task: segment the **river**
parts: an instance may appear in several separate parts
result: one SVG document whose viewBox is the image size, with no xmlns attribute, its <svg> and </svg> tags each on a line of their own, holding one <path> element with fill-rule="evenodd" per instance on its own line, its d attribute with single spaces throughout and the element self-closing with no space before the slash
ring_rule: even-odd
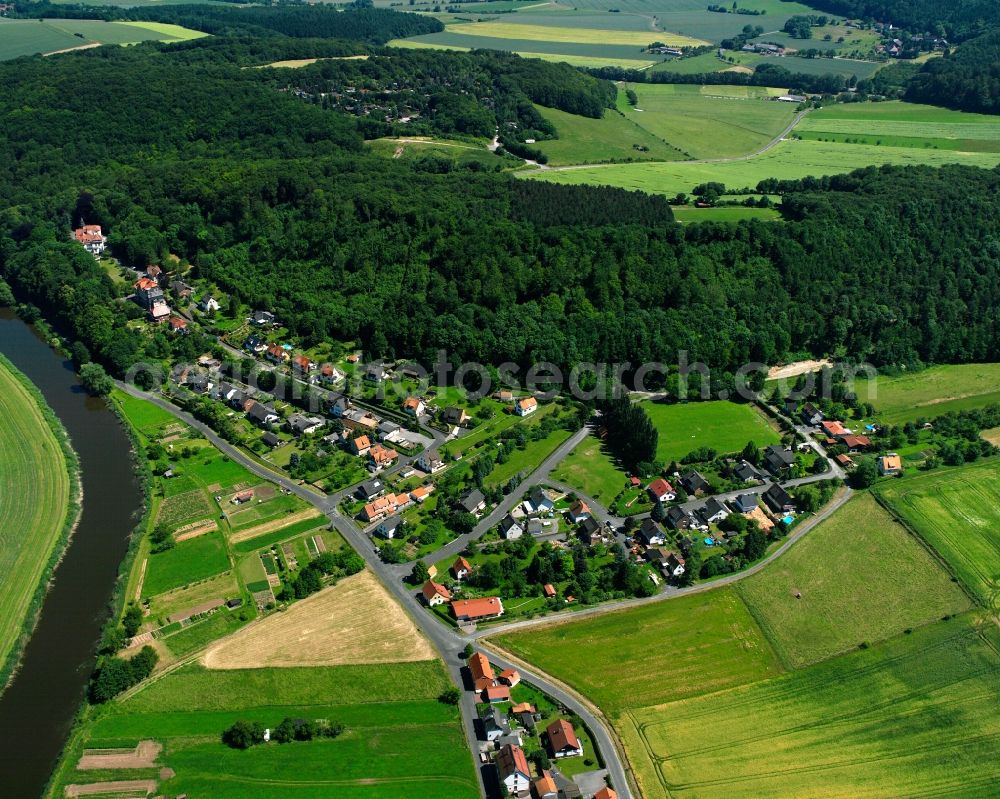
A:
<svg viewBox="0 0 1000 799">
<path fill-rule="evenodd" d="M 64 425 L 79 456 L 83 488 L 83 508 L 77 529 L 54 577 L 54 583 L 45 600 L 38 625 L 25 650 L 20 671 L 0 699 L 0 795 L 5 799 L 36 799 L 44 789 L 70 731 L 94 662 L 94 653 L 115 584 L 119 565 L 127 552 L 129 535 L 142 504 L 142 491 L 131 461 L 129 438 L 104 400 L 89 397 L 82 391 L 71 366 L 8 309 L 0 307 L 0 351 L 35 383 Z"/>
</svg>

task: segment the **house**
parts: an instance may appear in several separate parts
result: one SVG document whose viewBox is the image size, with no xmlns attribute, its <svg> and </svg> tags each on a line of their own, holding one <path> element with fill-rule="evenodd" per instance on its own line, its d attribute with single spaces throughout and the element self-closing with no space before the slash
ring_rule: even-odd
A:
<svg viewBox="0 0 1000 799">
<path fill-rule="evenodd" d="M 107 237 L 103 234 L 101 225 L 84 225 L 74 230 L 74 238 L 79 243 L 90 253 L 96 257 L 103 253 L 106 248 L 107 242 Z"/>
<path fill-rule="evenodd" d="M 361 357 L 359 353 L 352 353 L 345 358 L 348 363 L 355 364 L 359 363 Z"/>
<path fill-rule="evenodd" d="M 685 530 L 690 528 L 691 524 L 691 520 L 690 515 L 677 506 L 668 509 L 665 521 L 670 528 L 676 530 Z"/>
<path fill-rule="evenodd" d="M 659 547 L 649 547 L 643 555 L 646 561 L 655 567 L 663 570 L 666 564 L 668 552 Z"/>
<path fill-rule="evenodd" d="M 591 517 L 584 520 L 579 526 L 580 537 L 585 541 L 589 539 L 591 541 L 602 539 L 602 533 L 601 526 L 595 518 Z"/>
<path fill-rule="evenodd" d="M 363 457 L 369 453 L 372 445 L 367 435 L 360 435 L 351 440 L 350 445 L 351 451 L 359 457 Z"/>
<path fill-rule="evenodd" d="M 895 476 L 901 474 L 903 470 L 900 456 L 894 453 L 890 453 L 879 458 L 878 463 L 879 473 L 884 476 Z"/>
<path fill-rule="evenodd" d="M 403 403 L 403 410 L 408 414 L 416 417 L 422 415 L 425 410 L 425 406 L 422 400 L 416 397 L 407 397 Z"/>
<path fill-rule="evenodd" d="M 434 606 L 443 604 L 452 600 L 452 594 L 446 587 L 429 579 L 422 587 L 422 593 L 425 600 L 429 606 Z"/>
<path fill-rule="evenodd" d="M 867 436 L 861 435 L 847 435 L 842 438 L 842 443 L 847 447 L 850 452 L 859 452 L 867 450 L 871 448 L 872 444 L 871 440 Z"/>
<path fill-rule="evenodd" d="M 178 300 L 190 300 L 193 294 L 194 288 L 182 281 L 177 280 L 170 282 L 169 286 L 170 290 Z"/>
<path fill-rule="evenodd" d="M 266 427 L 278 421 L 280 417 L 273 407 L 268 406 L 254 400 L 249 400 L 250 406 L 246 411 L 247 417 L 259 425 Z"/>
<path fill-rule="evenodd" d="M 781 514 L 795 509 L 795 504 L 794 500 L 782 487 L 775 483 L 770 486 L 764 493 L 762 497 L 767 507 L 775 514 Z"/>
<path fill-rule="evenodd" d="M 247 351 L 259 354 L 264 352 L 268 345 L 263 339 L 255 334 L 252 334 L 245 339 L 243 346 Z"/>
<path fill-rule="evenodd" d="M 336 383 L 344 378 L 344 374 L 333 365 L 325 362 L 320 368 L 320 380 L 322 383 L 329 384 Z"/>
<path fill-rule="evenodd" d="M 662 568 L 666 575 L 674 577 L 679 577 L 685 573 L 685 559 L 671 552 L 667 553 L 666 562 Z"/>
<path fill-rule="evenodd" d="M 795 456 L 793 452 L 778 445 L 771 445 L 765 451 L 764 455 L 766 468 L 776 476 L 780 476 L 786 473 L 795 463 Z"/>
<path fill-rule="evenodd" d="M 261 437 L 261 441 L 266 445 L 273 449 L 282 446 L 285 442 L 273 432 L 267 431 Z"/>
<path fill-rule="evenodd" d="M 354 408 L 349 408 L 340 416 L 345 427 L 351 430 L 362 430 L 372 432 L 376 430 L 379 423 L 379 419 L 369 412 L 362 409 Z"/>
<path fill-rule="evenodd" d="M 361 483 L 356 492 L 362 499 L 370 500 L 383 495 L 385 491 L 385 487 L 378 479 L 371 479 Z"/>
<path fill-rule="evenodd" d="M 534 795 L 537 799 L 558 799 L 558 789 L 554 780 L 551 774 L 548 770 L 543 770 L 542 776 L 536 779 L 532 784 L 532 788 Z"/>
<path fill-rule="evenodd" d="M 344 416 L 347 411 L 351 409 L 352 405 L 348 397 L 341 394 L 331 393 L 328 398 L 328 407 L 331 414 L 336 418 L 340 418 Z"/>
<path fill-rule="evenodd" d="M 546 735 L 551 754 L 557 758 L 583 755 L 583 747 L 576 734 L 571 724 L 564 719 L 557 719 L 546 728 Z"/>
<path fill-rule="evenodd" d="M 485 497 L 481 491 L 477 489 L 473 489 L 463 493 L 460 497 L 458 503 L 462 510 L 469 513 L 475 514 L 485 509 L 486 505 Z"/>
<path fill-rule="evenodd" d="M 250 321 L 251 323 L 259 327 L 273 325 L 275 320 L 273 313 L 265 310 L 256 310 L 251 314 Z"/>
<path fill-rule="evenodd" d="M 528 397 L 516 401 L 514 407 L 514 411 L 516 415 L 523 417 L 527 416 L 535 412 L 538 408 L 537 400 L 533 397 Z"/>
<path fill-rule="evenodd" d="M 700 473 L 695 470 L 690 470 L 681 477 L 681 484 L 689 495 L 697 495 L 709 490 L 710 486 L 708 482 Z"/>
<path fill-rule="evenodd" d="M 417 467 L 429 474 L 433 474 L 445 468 L 445 464 L 437 450 L 426 450 L 417 458 L 416 463 Z"/>
<path fill-rule="evenodd" d="M 489 703 L 494 703 L 509 702 L 511 699 L 510 689 L 504 685 L 493 685 L 485 688 L 482 692 L 482 701 Z"/>
<path fill-rule="evenodd" d="M 780 102 L 792 103 L 796 103 L 796 104 L 805 102 L 807 100 L 806 96 L 790 94 L 783 94 L 774 99 Z"/>
<path fill-rule="evenodd" d="M 528 792 L 530 788 L 530 773 L 527 759 L 522 748 L 515 745 L 506 745 L 500 749 L 495 758 L 495 763 L 500 781 L 508 794 L 517 796 Z"/>
<path fill-rule="evenodd" d="M 486 597 L 482 598 L 452 601 L 451 606 L 452 611 L 457 621 L 476 621 L 501 617 L 505 611 L 500 597 Z"/>
<path fill-rule="evenodd" d="M 155 301 L 149 311 L 149 315 L 151 320 L 158 323 L 167 321 L 170 317 L 171 311 L 170 307 L 165 303 L 161 301 Z"/>
<path fill-rule="evenodd" d="M 395 505 L 392 497 L 387 497 L 383 496 L 375 499 L 365 505 L 362 510 L 361 515 L 363 520 L 370 523 L 380 520 L 389 514 L 395 512 Z"/>
<path fill-rule="evenodd" d="M 844 427 L 842 423 L 838 421 L 823 421 L 820 425 L 821 428 L 826 435 L 832 438 L 839 438 L 849 434 L 852 432 Z"/>
<path fill-rule="evenodd" d="M 543 592 L 546 598 L 554 598 L 557 594 L 556 590 L 552 584 L 548 583 L 543 586 Z"/>
<path fill-rule="evenodd" d="M 595 793 L 593 799 L 618 799 L 618 795 L 612 788 L 605 786 Z"/>
<path fill-rule="evenodd" d="M 449 569 L 457 581 L 462 581 L 472 570 L 471 564 L 463 557 L 459 556 Z"/>
<path fill-rule="evenodd" d="M 368 452 L 369 462 L 369 468 L 375 471 L 378 471 L 391 465 L 399 456 L 395 450 L 387 448 L 380 444 L 376 444 L 371 446 Z"/>
<path fill-rule="evenodd" d="M 291 432 L 298 437 L 305 435 L 309 435 L 316 432 L 324 425 L 324 420 L 319 417 L 308 417 L 302 414 L 293 414 L 287 419 L 286 424 Z"/>
<path fill-rule="evenodd" d="M 747 461 L 745 460 L 733 470 L 733 475 L 738 479 L 744 482 L 763 481 L 763 476 L 759 470 Z"/>
<path fill-rule="evenodd" d="M 673 501 L 676 497 L 673 487 L 664 478 L 657 478 L 648 485 L 646 489 L 654 501 L 661 502 Z"/>
<path fill-rule="evenodd" d="M 546 513 L 551 512 L 554 508 L 554 503 L 545 491 L 540 488 L 534 488 L 529 496 L 529 503 L 535 513 Z"/>
<path fill-rule="evenodd" d="M 520 683 L 521 679 L 519 674 L 520 673 L 513 669 L 506 669 L 501 672 L 498 678 L 500 683 L 511 688 L 515 687 Z"/>
<path fill-rule="evenodd" d="M 497 740 L 510 732 L 510 726 L 503 714 L 495 707 L 489 707 L 483 709 L 480 716 L 485 740 L 492 742 Z"/>
<path fill-rule="evenodd" d="M 496 681 L 495 674 L 486 656 L 480 652 L 475 652 L 468 658 L 468 666 L 474 690 L 481 691 L 490 686 L 494 685 Z"/>
<path fill-rule="evenodd" d="M 398 440 L 401 428 L 398 424 L 384 419 L 378 426 L 377 433 L 378 438 L 384 442 L 394 442 Z"/>
<path fill-rule="evenodd" d="M 372 382 L 378 384 L 384 382 L 386 378 L 386 371 L 381 364 L 370 364 L 365 371 L 363 379 L 368 382 Z"/>
<path fill-rule="evenodd" d="M 824 419 L 824 414 L 811 403 L 806 403 L 802 408 L 800 412 L 800 417 L 803 423 L 810 426 L 815 426 L 820 424 Z"/>
<path fill-rule="evenodd" d="M 377 525 L 376 532 L 386 539 L 393 539 L 397 533 L 401 532 L 404 525 L 403 519 L 398 514 L 394 514 L 384 519 Z"/>
<path fill-rule="evenodd" d="M 412 490 L 409 494 L 410 499 L 418 504 L 424 502 L 427 498 L 435 489 L 435 485 L 422 485 Z"/>
<path fill-rule="evenodd" d="M 730 515 L 729 509 L 721 502 L 712 496 L 700 510 L 701 514 L 709 524 L 720 522 Z"/>
<path fill-rule="evenodd" d="M 514 540 L 520 538 L 524 532 L 524 528 L 512 515 L 508 513 L 499 524 L 499 533 L 507 540 Z"/>
<path fill-rule="evenodd" d="M 401 510 L 413 503 L 408 493 L 400 493 L 393 496 L 393 500 L 396 506 L 397 510 Z"/>
<path fill-rule="evenodd" d="M 638 530 L 636 531 L 635 538 L 646 546 L 656 546 L 664 544 L 666 540 L 665 531 L 652 519 L 647 516 L 642 522 Z"/>
<path fill-rule="evenodd" d="M 851 468 L 854 464 L 853 460 L 846 454 L 840 454 L 834 457 L 835 462 L 842 468 L 845 469 Z"/>
<path fill-rule="evenodd" d="M 187 328 L 187 322 L 183 318 L 175 316 L 170 316 L 169 323 L 171 331 L 176 334 L 186 334 L 189 332 Z"/>
<path fill-rule="evenodd" d="M 248 489 L 234 495 L 230 502 L 233 504 L 240 505 L 249 502 L 253 500 L 255 494 L 253 489 Z"/>
<path fill-rule="evenodd" d="M 588 505 L 581 500 L 577 500 L 569 509 L 568 516 L 572 523 L 577 524 L 591 517 L 591 511 Z"/>
<path fill-rule="evenodd" d="M 275 344 L 273 344 L 266 347 L 265 354 L 265 358 L 269 361 L 276 364 L 282 364 L 290 358 L 289 354 L 282 346 Z"/>
<path fill-rule="evenodd" d="M 216 312 L 220 310 L 220 303 L 211 295 L 205 295 L 199 303 L 200 310 L 204 313 Z"/>
<path fill-rule="evenodd" d="M 502 390 L 495 392 L 492 396 L 492 398 L 497 401 L 505 403 L 513 401 L 513 392 L 506 390 Z"/>
<path fill-rule="evenodd" d="M 133 286 L 135 293 L 135 298 L 139 305 L 150 311 L 155 303 L 163 303 L 164 295 L 162 290 L 157 282 L 147 277 L 141 277 Z"/>
<path fill-rule="evenodd" d="M 293 370 L 303 375 L 308 375 L 316 368 L 314 362 L 309 358 L 303 354 L 299 354 L 292 358 L 292 366 Z"/>
<path fill-rule="evenodd" d="M 451 426 L 463 426 L 470 418 L 469 414 L 462 408 L 455 406 L 448 406 L 442 413 L 442 421 Z"/>
<path fill-rule="evenodd" d="M 749 513 L 758 506 L 756 494 L 747 493 L 738 496 L 733 503 L 738 512 L 743 513 Z"/>
</svg>

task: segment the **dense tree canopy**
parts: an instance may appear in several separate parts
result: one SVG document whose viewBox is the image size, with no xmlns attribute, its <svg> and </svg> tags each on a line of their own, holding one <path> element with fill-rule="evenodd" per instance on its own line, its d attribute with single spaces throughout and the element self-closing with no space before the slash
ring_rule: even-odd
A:
<svg viewBox="0 0 1000 799">
<path fill-rule="evenodd" d="M 961 110 L 991 114 L 1000 113 L 1000 30 L 996 30 L 967 42 L 945 57 L 931 60 L 913 77 L 908 86 L 906 96 L 908 100 L 944 106 Z"/>
</svg>

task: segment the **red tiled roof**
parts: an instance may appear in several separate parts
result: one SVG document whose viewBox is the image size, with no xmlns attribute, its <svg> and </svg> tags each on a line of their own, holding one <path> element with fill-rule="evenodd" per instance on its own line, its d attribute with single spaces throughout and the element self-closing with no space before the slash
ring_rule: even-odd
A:
<svg viewBox="0 0 1000 799">
<path fill-rule="evenodd" d="M 650 483 L 647 489 L 650 493 L 657 497 L 658 499 L 668 493 L 673 493 L 673 488 L 664 478 L 658 478 Z"/>
<path fill-rule="evenodd" d="M 422 592 L 425 598 L 429 601 L 437 595 L 440 595 L 445 601 L 450 601 L 452 596 L 450 591 L 442 585 L 430 580 L 423 585 Z"/>
<path fill-rule="evenodd" d="M 172 317 L 170 320 L 170 325 L 175 329 L 183 329 L 187 327 L 187 323 L 184 319 L 177 317 Z"/>
<path fill-rule="evenodd" d="M 533 783 L 534 790 L 539 797 L 544 796 L 548 794 L 557 793 L 557 786 L 549 771 L 545 770 L 540 778 L 536 779 Z"/>
<path fill-rule="evenodd" d="M 456 560 L 452 565 L 451 570 L 457 575 L 458 572 L 463 570 L 467 572 L 471 572 L 472 568 L 470 563 L 465 558 L 460 556 Z"/>
<path fill-rule="evenodd" d="M 452 602 L 452 609 L 456 617 L 475 619 L 498 615 L 503 612 L 503 606 L 501 600 L 497 597 L 486 597 L 476 599 L 460 600 Z"/>
<path fill-rule="evenodd" d="M 498 686 L 487 686 L 483 691 L 484 696 L 487 701 L 509 701 L 510 697 L 510 691 L 508 687 L 503 685 Z"/>
<path fill-rule="evenodd" d="M 530 778 L 530 773 L 527 760 L 522 748 L 515 745 L 506 745 L 500 749 L 495 760 L 496 765 L 502 779 L 516 772 L 520 772 Z"/>
<path fill-rule="evenodd" d="M 580 749 L 580 743 L 572 726 L 565 719 L 558 719 L 548 726 L 546 729 L 550 744 L 555 752 L 568 748 L 575 749 Z"/>
<path fill-rule="evenodd" d="M 594 799 L 618 799 L 618 795 L 612 788 L 605 786 L 596 793 L 594 795 Z"/>
</svg>

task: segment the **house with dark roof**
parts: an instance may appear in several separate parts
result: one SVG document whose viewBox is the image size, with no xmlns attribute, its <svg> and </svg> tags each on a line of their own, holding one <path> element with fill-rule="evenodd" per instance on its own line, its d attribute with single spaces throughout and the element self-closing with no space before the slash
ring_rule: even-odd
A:
<svg viewBox="0 0 1000 799">
<path fill-rule="evenodd" d="M 690 515 L 679 507 L 673 506 L 667 512 L 665 522 L 671 529 L 678 530 L 685 530 L 691 527 L 691 520 Z"/>
<path fill-rule="evenodd" d="M 458 503 L 462 510 L 469 513 L 475 514 L 485 509 L 486 505 L 485 495 L 478 489 L 472 489 L 463 493 L 459 498 Z"/>
<path fill-rule="evenodd" d="M 261 437 L 261 441 L 268 446 L 272 448 L 280 447 L 285 442 L 273 432 L 267 430 Z"/>
<path fill-rule="evenodd" d="M 545 491 L 541 487 L 537 487 L 529 493 L 529 502 L 535 513 L 546 513 L 551 512 L 554 508 L 554 503 Z"/>
<path fill-rule="evenodd" d="M 404 524 L 402 517 L 397 514 L 395 514 L 383 520 L 378 524 L 376 530 L 379 534 L 387 539 L 393 539 L 397 533 L 399 533 Z"/>
<path fill-rule="evenodd" d="M 524 528 L 519 521 L 515 519 L 509 512 L 502 520 L 499 525 L 499 533 L 507 540 L 514 540 L 520 538 L 524 532 Z"/>
<path fill-rule="evenodd" d="M 591 517 L 584 520 L 579 526 L 580 537 L 585 540 L 590 540 L 599 539 L 602 535 L 601 526 L 596 519 Z"/>
<path fill-rule="evenodd" d="M 795 463 L 795 456 L 794 452 L 779 445 L 771 445 L 765 451 L 764 456 L 766 468 L 776 476 L 780 476 L 786 473 Z"/>
<path fill-rule="evenodd" d="M 695 470 L 690 470 L 681 477 L 681 483 L 688 494 L 695 495 L 708 491 L 710 487 L 709 483 L 700 473 Z"/>
<path fill-rule="evenodd" d="M 738 496 L 732 503 L 739 513 L 747 513 L 752 511 L 758 506 L 757 495 L 752 493 L 747 493 Z"/>
<path fill-rule="evenodd" d="M 246 411 L 247 417 L 256 423 L 261 426 L 267 427 L 279 420 L 279 416 L 274 408 L 253 400 L 251 400 L 251 405 Z"/>
<path fill-rule="evenodd" d="M 717 523 L 725 519 L 730 513 L 729 509 L 715 497 L 711 497 L 700 510 L 702 517 L 710 524 Z"/>
<path fill-rule="evenodd" d="M 250 322 L 257 326 L 262 326 L 273 325 L 275 320 L 273 313 L 265 310 L 254 310 L 250 318 Z"/>
<path fill-rule="evenodd" d="M 320 429 L 324 424 L 324 420 L 319 417 L 308 417 L 302 414 L 297 413 L 290 416 L 286 422 L 288 429 L 297 437 L 314 433 Z"/>
<path fill-rule="evenodd" d="M 635 535 L 636 540 L 649 547 L 661 545 L 665 543 L 666 539 L 665 533 L 658 523 L 648 517 L 643 519 Z"/>
<path fill-rule="evenodd" d="M 480 716 L 480 720 L 482 728 L 482 737 L 487 741 L 495 741 L 510 732 L 510 726 L 506 718 L 497 707 L 491 706 L 482 709 Z"/>
<path fill-rule="evenodd" d="M 744 459 L 733 471 L 733 474 L 736 478 L 745 482 L 762 481 L 764 478 L 761 472 L 754 466 Z"/>
<path fill-rule="evenodd" d="M 370 500 L 383 495 L 385 492 L 385 486 L 379 479 L 371 479 L 361 483 L 356 490 L 359 497 L 366 500 Z"/>
<path fill-rule="evenodd" d="M 775 482 L 763 493 L 762 498 L 767 507 L 775 514 L 779 514 L 794 510 L 796 506 L 793 498 L 780 486 Z"/>
<path fill-rule="evenodd" d="M 800 418 L 805 425 L 814 426 L 819 425 L 825 418 L 823 413 L 811 403 L 805 403 L 800 412 Z"/>
</svg>

